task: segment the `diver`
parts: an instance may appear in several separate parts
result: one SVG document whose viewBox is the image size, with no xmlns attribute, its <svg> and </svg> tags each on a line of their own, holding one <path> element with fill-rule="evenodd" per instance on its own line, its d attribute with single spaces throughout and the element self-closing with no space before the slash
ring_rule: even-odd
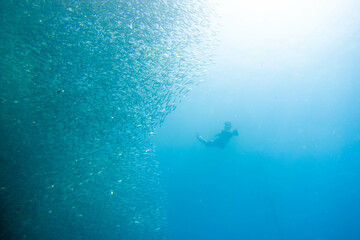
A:
<svg viewBox="0 0 360 240">
<path fill-rule="evenodd" d="M 201 136 L 197 135 L 197 139 L 206 146 L 209 147 L 213 147 L 213 146 L 221 148 L 224 148 L 230 139 L 234 136 L 238 136 L 238 131 L 236 130 L 231 130 L 231 123 L 229 122 L 225 122 L 224 125 L 225 125 L 223 130 L 218 134 L 215 135 L 215 139 L 207 141 Z"/>
</svg>

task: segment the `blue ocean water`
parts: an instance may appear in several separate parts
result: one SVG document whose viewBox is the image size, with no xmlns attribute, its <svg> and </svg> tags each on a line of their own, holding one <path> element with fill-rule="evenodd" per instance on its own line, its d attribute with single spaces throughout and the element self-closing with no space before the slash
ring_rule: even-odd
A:
<svg viewBox="0 0 360 240">
<path fill-rule="evenodd" d="M 334 1 L 240 1 L 222 0 L 213 5 L 211 0 L 182 1 L 178 0 L 86 1 L 82 0 L 36 1 L 19 0 L 0 3 L 0 126 L 0 239 L 119 239 L 123 240 L 194 239 L 200 240 L 225 239 L 311 239 L 315 240 L 360 239 L 360 185 L 360 114 L 359 77 L 360 5 L 356 0 Z M 205 147 L 195 136 L 200 135 L 209 141 L 221 131 L 228 120 L 240 135 L 232 137 L 225 148 Z"/>
<path fill-rule="evenodd" d="M 359 18 L 356 12 L 359 8 L 358 3 L 351 1 L 326 3 L 321 1 L 313 4 L 305 1 L 297 2 L 293 9 L 279 10 L 285 2 L 275 7 L 268 3 L 268 11 L 244 2 L 239 3 L 233 14 L 228 10 L 220 35 L 220 44 L 214 64 L 210 66 L 207 78 L 189 94 L 158 130 L 156 145 L 168 200 L 167 208 L 169 231 L 172 239 L 200 239 L 204 240 L 233 239 L 269 239 L 274 240 L 293 239 L 333 240 L 340 239 L 360 240 L 360 119 Z M 225 148 L 206 147 L 196 139 L 197 133 L 210 140 L 223 129 L 227 120 L 239 131 L 239 137 L 233 137 Z M 272 23 L 278 24 L 271 28 Z"/>
</svg>

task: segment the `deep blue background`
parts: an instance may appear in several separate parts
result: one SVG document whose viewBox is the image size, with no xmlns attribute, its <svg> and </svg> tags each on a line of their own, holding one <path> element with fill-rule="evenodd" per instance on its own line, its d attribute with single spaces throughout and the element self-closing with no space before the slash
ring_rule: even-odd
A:
<svg viewBox="0 0 360 240">
<path fill-rule="evenodd" d="M 158 129 L 155 141 L 168 197 L 168 215 L 169 233 L 173 240 L 193 239 L 202 240 L 237 239 L 296 239 L 333 240 L 341 239 L 360 240 L 360 70 L 359 23 L 358 18 L 354 19 L 351 26 L 344 24 L 351 19 L 351 13 L 342 19 L 339 12 L 339 21 L 318 28 L 310 39 L 299 39 L 297 43 L 285 41 L 274 49 L 268 44 L 240 45 L 240 41 L 246 42 L 246 34 L 236 33 L 240 40 L 225 38 L 230 34 L 223 34 L 217 57 L 204 82 L 195 87 L 189 95 Z M 225 149 L 207 148 L 195 139 L 197 132 L 208 139 L 221 131 L 225 121 L 231 121 L 234 128 L 238 128 L 239 136 L 232 139 Z M 322 38 L 328 30 L 332 34 Z M 267 36 L 259 34 L 259 41 Z"/>
<path fill-rule="evenodd" d="M 162 127 L 156 139 L 158 143 L 157 154 L 163 174 L 163 178 L 168 196 L 168 217 L 169 229 L 172 239 L 319 239 L 360 239 L 360 209 L 359 204 L 360 198 L 360 145 L 359 140 L 345 140 L 341 136 L 339 141 L 327 139 L 332 133 L 322 137 L 315 134 L 307 136 L 290 132 L 278 133 L 283 126 L 273 122 L 274 130 L 269 126 L 267 130 L 255 132 L 256 136 L 251 136 L 253 129 L 242 126 L 243 121 L 233 121 L 233 126 L 238 128 L 240 136 L 231 140 L 226 149 L 208 148 L 196 141 L 196 129 L 213 128 L 212 122 L 221 122 L 207 133 L 220 131 L 223 126 L 221 121 L 203 119 L 202 125 L 196 121 L 196 115 L 188 115 L 189 121 L 180 118 L 186 110 L 185 106 L 174 113 Z M 316 144 L 320 146 L 321 150 L 317 149 Z"/>
</svg>

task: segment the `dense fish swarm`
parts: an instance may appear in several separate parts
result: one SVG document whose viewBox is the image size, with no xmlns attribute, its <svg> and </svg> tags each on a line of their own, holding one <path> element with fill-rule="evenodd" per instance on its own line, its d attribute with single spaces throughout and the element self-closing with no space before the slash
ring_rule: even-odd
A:
<svg viewBox="0 0 360 240">
<path fill-rule="evenodd" d="M 207 1 L 191 0 L 73 0 L 53 1 L 7 0 L 0 3 L 1 18 L 0 45 L 0 183 L 1 239 L 147 239 L 166 239 L 166 215 L 164 211 L 165 198 L 161 188 L 157 163 L 154 157 L 151 139 L 155 126 L 163 121 L 166 115 L 173 110 L 192 85 L 198 81 L 206 64 L 210 62 L 209 49 L 214 46 L 212 22 L 213 12 L 211 5 Z"/>
</svg>

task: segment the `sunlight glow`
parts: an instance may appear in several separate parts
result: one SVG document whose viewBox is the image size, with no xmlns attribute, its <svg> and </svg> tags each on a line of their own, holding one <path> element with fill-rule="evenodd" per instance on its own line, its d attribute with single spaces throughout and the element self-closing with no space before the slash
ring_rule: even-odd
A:
<svg viewBox="0 0 360 240">
<path fill-rule="evenodd" d="M 222 18 L 222 31 L 220 35 L 222 42 L 234 51 L 238 50 L 243 54 L 250 51 L 254 54 L 254 52 L 275 51 L 281 50 L 286 52 L 287 55 L 302 55 L 308 52 L 320 51 L 340 43 L 345 33 L 351 26 L 358 14 L 354 12 L 354 5 L 358 5 L 355 0 L 319 0 L 315 1 L 311 0 L 218 0 L 219 12 Z"/>
<path fill-rule="evenodd" d="M 233 29 L 236 33 L 236 25 L 240 31 L 241 28 L 250 32 L 259 33 L 266 37 L 271 35 L 281 37 L 292 35 L 299 35 L 310 34 L 322 27 L 331 24 L 332 20 L 337 17 L 336 15 L 340 9 L 339 1 L 312 1 L 300 0 L 296 1 L 282 0 L 274 0 L 270 1 L 264 0 L 254 0 L 250 1 L 246 0 L 241 1 L 231 0 L 222 0 L 220 4 L 220 13 L 224 18 L 227 24 L 231 23 Z"/>
</svg>

